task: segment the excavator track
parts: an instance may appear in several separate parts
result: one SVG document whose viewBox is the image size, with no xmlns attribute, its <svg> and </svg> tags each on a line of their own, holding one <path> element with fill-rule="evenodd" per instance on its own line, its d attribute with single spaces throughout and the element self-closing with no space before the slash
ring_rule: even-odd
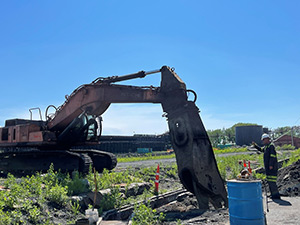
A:
<svg viewBox="0 0 300 225">
<path fill-rule="evenodd" d="M 37 172 L 41 172 L 43 173 L 49 170 L 51 163 L 54 167 L 54 170 L 58 171 L 59 170 L 63 172 L 71 172 L 77 170 L 83 173 L 87 173 L 91 164 L 92 166 L 92 160 L 88 154 L 74 152 L 62 150 L 47 150 L 29 149 L 27 148 L 23 150 L 19 149 L 0 152 L 0 167 L 1 175 L 4 176 L 9 173 L 13 174 L 17 176 L 21 176 L 31 174 Z"/>
<path fill-rule="evenodd" d="M 14 149 L 10 148 L 9 150 L 3 151 L 0 155 L 0 174 L 5 175 L 9 173 L 20 176 L 30 174 L 37 172 L 46 172 L 49 168 L 52 162 L 54 166 L 54 170 L 58 171 L 59 170 L 63 172 L 71 172 L 76 170 L 82 173 L 88 173 L 90 166 L 94 167 L 96 171 L 101 172 L 105 169 L 111 170 L 117 166 L 117 160 L 114 154 L 97 150 L 78 149 L 66 150 L 40 150 L 33 148 L 23 148 Z"/>
<path fill-rule="evenodd" d="M 97 170 L 95 171 L 102 172 L 104 168 L 105 169 L 111 170 L 115 168 L 117 164 L 117 159 L 115 155 L 111 153 L 93 149 L 72 149 L 71 151 L 75 153 L 86 154 L 91 158 L 93 165 L 93 167 Z"/>
</svg>

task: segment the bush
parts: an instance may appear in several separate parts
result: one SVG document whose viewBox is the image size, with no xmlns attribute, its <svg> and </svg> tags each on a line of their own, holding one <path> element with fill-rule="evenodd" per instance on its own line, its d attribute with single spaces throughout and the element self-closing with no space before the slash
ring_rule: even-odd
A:
<svg viewBox="0 0 300 225">
<path fill-rule="evenodd" d="M 115 187 L 111 189 L 111 194 L 109 195 L 104 195 L 102 200 L 101 201 L 100 207 L 100 211 L 104 211 L 112 209 L 117 208 L 121 205 L 122 201 L 122 199 L 120 195 L 119 189 L 116 187 Z"/>
<path fill-rule="evenodd" d="M 156 210 L 151 208 L 148 203 L 148 206 L 145 205 L 145 204 L 141 204 L 139 205 L 135 205 L 134 211 L 134 215 L 132 219 L 132 224 L 135 225 L 141 225 L 139 224 L 147 225 L 162 224 L 160 223 L 164 220 L 165 216 L 163 213 L 161 213 L 157 215 Z"/>
<path fill-rule="evenodd" d="M 68 195 L 78 195 L 78 194 L 86 192 L 90 190 L 88 183 L 89 183 L 88 180 L 84 179 L 80 177 L 79 172 L 75 171 L 74 171 L 72 180 L 68 177 L 65 182 L 68 188 Z"/>
<path fill-rule="evenodd" d="M 68 197 L 67 194 L 68 192 L 67 187 L 63 187 L 56 184 L 55 186 L 49 189 L 47 197 L 49 201 L 53 202 L 61 206 L 63 206 L 67 204 Z"/>
</svg>

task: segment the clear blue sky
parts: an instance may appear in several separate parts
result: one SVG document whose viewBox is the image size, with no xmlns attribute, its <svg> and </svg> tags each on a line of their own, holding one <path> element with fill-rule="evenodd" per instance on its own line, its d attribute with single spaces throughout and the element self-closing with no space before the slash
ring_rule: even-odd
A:
<svg viewBox="0 0 300 225">
<path fill-rule="evenodd" d="M 272 128 L 283 126 L 300 125 L 300 96 L 299 92 L 300 78 L 300 26 L 299 1 L 204 1 L 197 0 L 189 1 L 178 0 L 152 1 L 104 1 L 2 1 L 0 9 L 0 72 L 1 76 L 0 101 L 0 126 L 4 125 L 4 119 L 20 117 L 29 118 L 28 108 L 41 106 L 42 112 L 50 103 L 58 106 L 63 103 L 65 95 L 70 93 L 81 84 L 89 83 L 99 76 L 122 75 L 139 71 L 157 69 L 164 65 L 175 67 L 177 73 L 187 85 L 188 88 L 196 91 L 198 95 L 197 105 L 201 111 L 200 115 L 207 129 L 227 128 L 238 122 L 247 122 L 256 123 Z M 144 104 L 129 104 L 125 105 L 113 105 L 104 115 L 104 134 L 162 133 L 167 130 L 165 119 L 161 117 L 162 111 L 160 105 Z M 147 79 L 129 82 L 134 85 L 159 85 L 159 75 L 153 75 Z"/>
</svg>

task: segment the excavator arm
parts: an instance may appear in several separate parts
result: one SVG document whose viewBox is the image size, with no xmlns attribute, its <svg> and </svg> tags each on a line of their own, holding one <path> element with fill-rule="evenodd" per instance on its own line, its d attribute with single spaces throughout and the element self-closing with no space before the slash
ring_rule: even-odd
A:
<svg viewBox="0 0 300 225">
<path fill-rule="evenodd" d="M 191 90 L 187 90 L 185 84 L 173 70 L 164 65 L 160 70 L 147 72 L 142 71 L 137 73 L 124 76 L 117 76 L 105 78 L 99 78 L 90 84 L 80 86 L 68 97 L 63 105 L 58 108 L 54 116 L 47 121 L 47 126 L 50 131 L 57 132 L 62 134 L 71 123 L 83 113 L 90 115 L 99 116 L 103 114 L 112 103 L 156 103 L 161 104 L 167 118 L 168 122 L 172 146 L 175 151 L 179 177 L 184 186 L 190 191 L 196 195 L 200 208 L 207 208 L 210 201 L 216 209 L 227 205 L 227 195 L 223 181 L 218 170 L 210 141 L 199 115 L 199 110 L 195 104 L 196 98 L 193 102 L 188 100 L 187 93 Z M 122 85 L 117 85 L 113 83 L 121 81 L 138 78 L 142 78 L 149 74 L 161 72 L 161 83 L 160 87 L 142 87 Z"/>
</svg>

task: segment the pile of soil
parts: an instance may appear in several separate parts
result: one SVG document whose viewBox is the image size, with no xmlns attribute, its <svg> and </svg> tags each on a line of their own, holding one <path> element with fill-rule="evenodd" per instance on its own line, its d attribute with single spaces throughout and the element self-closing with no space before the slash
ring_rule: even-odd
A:
<svg viewBox="0 0 300 225">
<path fill-rule="evenodd" d="M 179 224 L 178 219 L 180 222 L 180 224 L 189 225 L 195 224 L 199 225 L 210 224 L 221 225 L 228 224 L 229 216 L 228 209 L 221 209 L 215 210 L 211 204 L 208 210 L 199 210 L 197 200 L 193 194 L 189 193 L 190 194 L 183 194 L 178 196 L 176 201 L 174 201 L 166 205 L 159 207 L 157 210 L 158 213 L 163 212 L 165 215 L 165 222 L 163 222 L 163 225 L 175 225 Z"/>
<path fill-rule="evenodd" d="M 278 188 L 281 195 L 286 196 L 294 197 L 296 196 L 300 196 L 300 160 L 298 160 L 298 161 L 280 170 L 279 170 L 277 182 Z"/>
</svg>

